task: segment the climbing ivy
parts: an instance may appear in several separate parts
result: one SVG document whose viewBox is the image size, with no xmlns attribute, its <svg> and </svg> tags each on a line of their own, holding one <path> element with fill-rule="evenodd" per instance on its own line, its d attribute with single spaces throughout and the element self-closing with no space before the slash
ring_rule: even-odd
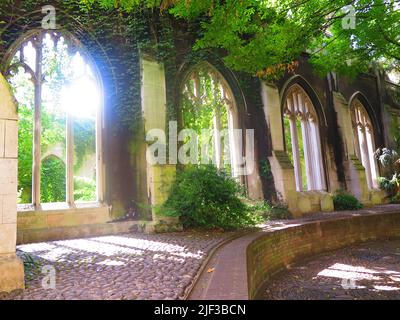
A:
<svg viewBox="0 0 400 320">
<path fill-rule="evenodd" d="M 165 40 L 168 30 L 164 28 L 160 32 L 158 28 L 161 24 L 165 24 L 164 20 L 152 10 L 148 10 L 145 5 L 141 5 L 138 10 L 128 12 L 122 8 L 114 10 L 106 9 L 102 4 L 91 1 L 82 4 L 79 0 L 52 1 L 56 11 L 57 25 L 61 30 L 70 32 L 78 39 L 80 44 L 93 59 L 100 72 L 104 85 L 106 99 L 111 102 L 112 110 L 105 111 L 116 115 L 118 126 L 114 129 L 121 130 L 127 129 L 134 131 L 141 117 L 139 52 L 146 52 L 150 53 L 159 60 L 163 60 L 165 56 L 173 47 L 170 41 Z M 41 22 L 44 16 L 41 12 L 42 6 L 47 5 L 48 1 L 39 1 L 27 0 L 22 2 L 15 0 L 8 0 L 0 5 L 0 50 L 0 58 L 4 58 L 6 52 L 25 31 L 40 27 Z M 0 66 L 3 71 L 8 67 L 4 65 L 5 59 L 0 59 L 4 63 Z"/>
<path fill-rule="evenodd" d="M 182 78 L 186 71 L 200 62 L 209 61 L 220 70 L 225 68 L 223 56 L 227 53 L 223 50 L 208 49 L 192 50 L 196 40 L 203 36 L 204 29 L 200 26 L 208 20 L 207 15 L 198 15 L 189 21 L 177 18 L 166 10 L 174 1 L 131 1 L 59 0 L 55 0 L 50 2 L 57 10 L 57 25 L 63 30 L 71 32 L 95 62 L 103 82 L 106 109 L 107 125 L 114 124 L 116 130 L 129 130 L 132 137 L 140 137 L 142 133 L 136 134 L 142 127 L 140 63 L 140 54 L 147 54 L 164 64 L 166 77 L 167 104 L 168 120 L 176 120 L 180 112 Z M 0 5 L 0 61 L 4 62 L 4 55 L 15 41 L 28 30 L 39 27 L 43 16 L 41 9 L 43 5 L 49 4 L 48 0 L 5 0 Z M 262 106 L 260 95 L 249 92 L 257 92 L 260 83 L 251 74 L 244 72 L 235 72 L 235 77 L 242 91 L 246 93 L 246 102 L 254 106 Z M 242 92 L 234 92 L 235 97 L 241 98 Z M 6 66 L 2 65 L 1 70 L 5 70 Z"/>
</svg>

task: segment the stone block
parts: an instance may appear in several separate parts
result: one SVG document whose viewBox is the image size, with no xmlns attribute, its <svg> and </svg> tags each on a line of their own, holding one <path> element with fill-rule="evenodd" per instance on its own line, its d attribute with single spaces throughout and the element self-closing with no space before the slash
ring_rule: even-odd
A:
<svg viewBox="0 0 400 320">
<path fill-rule="evenodd" d="M 149 222 L 145 224 L 144 231 L 147 234 L 153 234 L 157 231 L 155 231 L 155 226 L 154 222 Z"/>
<path fill-rule="evenodd" d="M 3 254 L 7 254 L 15 253 L 16 241 L 16 225 L 15 223 L 13 224 L 0 224 L 0 253 Z"/>
<path fill-rule="evenodd" d="M 11 121 L 11 120 L 5 122 L 5 149 L 4 153 L 6 158 L 17 158 L 18 156 L 18 125 L 17 121 Z"/>
<path fill-rule="evenodd" d="M 312 212 L 316 212 L 321 210 L 321 202 L 320 204 L 321 197 L 321 193 L 317 191 L 309 191 L 304 194 L 310 199 L 311 207 Z"/>
<path fill-rule="evenodd" d="M 379 205 L 385 203 L 385 199 L 387 195 L 386 195 L 385 191 L 376 189 L 377 190 L 371 190 L 370 193 L 370 200 L 372 205 Z"/>
<path fill-rule="evenodd" d="M 178 218 L 172 217 L 158 217 L 157 221 L 154 222 L 154 232 L 157 233 L 174 232 L 178 232 L 183 231 L 183 225 L 180 223 Z"/>
<path fill-rule="evenodd" d="M 2 180 L 0 176 L 0 195 L 5 195 L 9 194 L 16 193 L 17 188 L 17 184 L 15 180 L 8 179 L 8 182 L 4 182 L 5 179 L 7 179 L 7 178 L 3 179 Z M 17 196 L 16 197 L 17 199 Z"/>
<path fill-rule="evenodd" d="M 0 166 L 1 178 L 0 183 L 3 183 L 17 180 L 17 159 L 8 159 L 0 158 Z"/>
<path fill-rule="evenodd" d="M 176 174 L 176 169 L 175 165 L 158 165 L 149 167 L 151 179 L 151 183 L 152 205 L 155 206 L 159 206 L 163 204 L 167 199 L 169 195 L 170 188 L 175 180 Z M 155 219 L 155 213 L 153 209 L 153 219 Z"/>
<path fill-rule="evenodd" d="M 332 195 L 328 194 L 323 194 L 320 199 L 320 203 L 321 211 L 328 212 L 330 212 L 334 211 L 334 206 L 333 199 Z"/>
<path fill-rule="evenodd" d="M 2 202 L 2 217 L 3 215 L 2 223 L 9 224 L 11 223 L 14 224 L 17 222 L 17 207 L 16 203 L 17 195 L 16 193 L 12 194 L 6 195 L 1 196 Z"/>
<path fill-rule="evenodd" d="M 14 290 L 20 289 L 24 289 L 24 269 L 23 264 L 20 260 L 15 254 L 7 255 L 0 255 L 0 292 L 10 292 Z"/>
<path fill-rule="evenodd" d="M 5 141 L 5 120 L 1 119 L 0 120 L 0 158 L 4 157 Z"/>
<path fill-rule="evenodd" d="M 17 220 L 18 230 L 47 228 L 47 215 L 42 212 L 38 211 L 39 212 L 19 212 L 17 215 Z"/>
<path fill-rule="evenodd" d="M 67 225 L 65 220 L 66 220 L 65 214 L 59 213 L 55 214 L 47 214 L 47 216 L 46 225 L 42 227 L 56 228 L 62 226 Z M 39 212 L 38 214 L 46 215 L 46 213 L 44 212 Z M 70 219 L 72 219 L 71 216 Z"/>
<path fill-rule="evenodd" d="M 144 115 L 146 132 L 152 129 L 158 129 L 165 130 L 166 122 L 166 97 L 165 78 L 165 74 L 163 65 L 153 60 L 142 57 L 141 62 L 142 88 L 141 92 L 142 104 L 142 108 Z"/>
<path fill-rule="evenodd" d="M 281 105 L 279 91 L 276 87 L 270 85 L 265 83 L 262 83 L 261 91 L 264 110 L 265 117 L 270 129 L 271 136 L 272 142 L 273 150 L 284 150 L 283 139 L 282 117 L 281 110 Z"/>
<path fill-rule="evenodd" d="M 44 210 L 31 212 L 19 212 L 17 220 L 18 222 L 18 230 L 27 230 L 53 228 L 68 227 L 87 225 L 91 225 L 107 223 L 110 219 L 109 212 L 107 207 L 100 206 L 100 207 L 87 208 L 65 209 L 54 210 L 48 211 Z"/>
<path fill-rule="evenodd" d="M 310 199 L 306 194 L 302 193 L 299 192 L 298 195 L 298 201 L 297 199 L 298 207 L 299 211 L 304 214 L 310 213 L 312 211 L 312 207 Z"/>
<path fill-rule="evenodd" d="M 0 73 L 0 118 L 5 119 L 10 119 L 17 120 L 18 116 L 17 115 L 17 111 L 15 101 L 12 95 L 11 90 L 7 82 L 4 77 Z"/>
</svg>

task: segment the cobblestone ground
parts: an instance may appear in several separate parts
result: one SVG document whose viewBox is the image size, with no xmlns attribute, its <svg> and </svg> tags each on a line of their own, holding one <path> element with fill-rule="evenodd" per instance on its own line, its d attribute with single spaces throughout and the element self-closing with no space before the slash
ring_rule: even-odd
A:
<svg viewBox="0 0 400 320">
<path fill-rule="evenodd" d="M 290 270 L 281 273 L 269 281 L 264 292 L 263 299 L 268 299 L 312 300 L 316 299 L 323 300 L 329 299 L 354 300 L 385 299 L 400 299 L 400 241 L 371 242 L 349 247 L 315 257 L 302 263 L 294 265 Z"/>
<path fill-rule="evenodd" d="M 133 234 L 113 236 L 106 236 L 83 239 L 58 241 L 18 246 L 17 253 L 24 261 L 26 276 L 26 291 L 0 296 L 0 299 L 155 299 L 181 299 L 185 290 L 191 282 L 205 259 L 208 251 L 222 241 L 231 234 L 225 233 L 209 232 L 211 233 L 181 233 L 154 235 Z M 43 289 L 42 282 L 51 286 L 51 281 L 44 281 L 45 277 L 51 274 L 51 269 L 47 265 L 55 268 L 56 274 L 56 289 Z"/>
</svg>

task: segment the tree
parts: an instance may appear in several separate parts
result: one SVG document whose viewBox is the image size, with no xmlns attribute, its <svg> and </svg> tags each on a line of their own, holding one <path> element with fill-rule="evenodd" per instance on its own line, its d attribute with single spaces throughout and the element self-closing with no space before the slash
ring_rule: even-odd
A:
<svg viewBox="0 0 400 320">
<path fill-rule="evenodd" d="M 353 75 L 366 70 L 374 63 L 386 68 L 400 70 L 400 0 L 390 0 L 271 0 L 151 0 L 80 0 L 89 6 L 96 2 L 105 8 L 119 7 L 127 11 L 138 10 L 139 5 L 166 10 L 173 16 L 191 21 L 200 21 L 203 34 L 195 43 L 195 49 L 222 48 L 228 52 L 225 58 L 227 65 L 236 70 L 256 74 L 261 77 L 279 75 L 292 66 L 301 53 L 308 52 L 311 57 L 310 61 L 322 74 L 331 71 Z"/>
</svg>

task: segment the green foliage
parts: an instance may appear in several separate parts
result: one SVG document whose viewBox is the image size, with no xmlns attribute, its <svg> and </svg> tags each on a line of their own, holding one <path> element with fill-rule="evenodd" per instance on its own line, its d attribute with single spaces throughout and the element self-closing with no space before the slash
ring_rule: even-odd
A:
<svg viewBox="0 0 400 320">
<path fill-rule="evenodd" d="M 219 84 L 216 80 L 216 75 L 205 66 L 201 65 L 191 72 L 192 77 L 189 77 L 184 86 L 180 107 L 182 112 L 183 122 L 183 127 L 194 130 L 198 136 L 198 145 L 201 146 L 207 145 L 212 146 L 212 134 L 204 134 L 203 129 L 214 129 L 214 119 L 217 118 L 220 125 L 219 130 L 228 130 L 228 107 L 222 98 L 221 89 Z M 222 144 L 221 146 L 224 151 L 229 150 L 229 135 L 221 135 Z M 230 154 L 227 152 L 223 152 L 223 157 L 222 161 L 226 166 L 226 171 L 230 171 Z M 207 156 L 212 160 L 213 152 L 213 147 L 209 147 Z M 200 159 L 202 153 L 198 153 Z M 200 91 L 195 93 L 198 89 Z"/>
<path fill-rule="evenodd" d="M 76 160 L 74 166 L 75 171 L 80 169 L 83 164 L 85 159 L 87 155 L 94 154 L 96 151 L 96 136 L 95 121 L 91 119 L 80 119 L 75 121 L 74 122 L 74 147 Z"/>
<path fill-rule="evenodd" d="M 383 168 L 383 176 L 378 178 L 378 182 L 381 189 L 386 191 L 388 193 L 390 202 L 400 202 L 400 157 L 397 151 L 392 149 L 386 148 L 381 148 L 383 149 L 378 149 L 375 153 L 376 158 L 381 164 Z"/>
<path fill-rule="evenodd" d="M 74 200 L 77 201 L 94 201 L 96 198 L 96 184 L 95 180 L 86 178 L 84 177 L 74 177 Z"/>
<path fill-rule="evenodd" d="M 358 210 L 362 208 L 364 206 L 358 201 L 359 200 L 349 193 L 342 191 L 338 191 L 333 197 L 334 208 L 336 211 L 345 210 Z"/>
<path fill-rule="evenodd" d="M 41 203 L 58 202 L 66 202 L 66 170 L 64 162 L 60 159 L 54 156 L 51 156 L 42 161 L 41 184 Z"/>
<path fill-rule="evenodd" d="M 211 165 L 201 165 L 199 166 L 187 166 L 183 171 L 179 173 L 170 191 L 169 197 L 161 209 L 162 213 L 169 216 L 179 217 L 185 227 L 236 229 L 244 227 L 250 227 L 254 226 L 261 221 L 260 215 L 255 212 L 254 208 L 241 201 L 239 195 L 243 193 L 242 187 L 231 177 L 223 171 L 217 169 Z"/>
<path fill-rule="evenodd" d="M 266 221 L 275 220 L 282 220 L 291 219 L 292 216 L 288 209 L 287 205 L 284 203 L 272 203 L 268 201 L 249 201 L 247 198 L 246 201 L 251 208 L 252 211 L 262 216 Z"/>
<path fill-rule="evenodd" d="M 268 160 L 261 160 L 260 163 L 260 175 L 265 178 L 268 179 L 272 179 L 273 176 L 272 173 L 270 164 Z"/>
<path fill-rule="evenodd" d="M 286 204 L 282 203 L 272 204 L 268 203 L 269 207 L 266 211 L 265 214 L 266 218 L 270 220 L 274 220 L 291 219 L 292 217 L 291 213 L 290 213 Z"/>
<path fill-rule="evenodd" d="M 120 0 L 81 0 L 86 3 L 99 2 L 103 8 L 121 7 L 130 13 L 141 6 L 164 9 L 169 8 L 169 13 L 178 18 L 182 18 L 192 22 L 200 21 L 202 35 L 195 44 L 195 49 L 223 48 L 228 52 L 224 62 L 233 69 L 263 76 L 275 78 L 289 68 L 302 52 L 309 52 L 315 65 L 322 74 L 331 71 L 353 75 L 370 67 L 369 63 L 373 61 L 383 67 L 399 69 L 400 50 L 399 33 L 400 10 L 398 1 L 371 0 L 318 0 L 298 1 L 288 0 L 272 1 L 244 0 L 240 1 L 234 0 L 219 1 L 211 0 L 194 1 L 182 0 Z M 355 28 L 343 28 L 343 23 L 349 13 L 348 5 L 352 5 L 355 11 Z"/>
<path fill-rule="evenodd" d="M 20 257 L 23 263 L 24 267 L 24 272 L 26 280 L 30 280 L 36 277 L 40 274 L 41 270 L 42 264 L 31 255 L 27 253 L 23 253 Z"/>
</svg>

